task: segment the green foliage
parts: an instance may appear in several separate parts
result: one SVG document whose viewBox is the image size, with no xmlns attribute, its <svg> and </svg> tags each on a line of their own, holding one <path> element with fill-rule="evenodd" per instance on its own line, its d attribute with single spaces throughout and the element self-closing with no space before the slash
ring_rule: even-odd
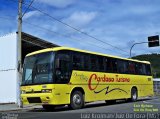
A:
<svg viewBox="0 0 160 119">
<path fill-rule="evenodd" d="M 136 59 L 143 61 L 141 60 L 146 61 L 147 61 L 151 62 L 152 72 L 155 78 L 156 77 L 157 78 L 158 77 L 159 79 L 160 75 L 160 54 L 145 54 L 143 55 L 136 56 L 131 58 Z"/>
</svg>

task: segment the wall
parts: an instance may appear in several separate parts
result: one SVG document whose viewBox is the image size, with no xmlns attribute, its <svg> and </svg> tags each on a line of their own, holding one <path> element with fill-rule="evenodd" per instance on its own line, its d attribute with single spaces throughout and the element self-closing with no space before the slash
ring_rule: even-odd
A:
<svg viewBox="0 0 160 119">
<path fill-rule="evenodd" d="M 4 103 L 15 102 L 16 104 L 17 100 L 17 68 L 17 37 L 16 33 L 12 33 L 5 36 L 1 36 L 0 39 L 0 103 Z"/>
</svg>

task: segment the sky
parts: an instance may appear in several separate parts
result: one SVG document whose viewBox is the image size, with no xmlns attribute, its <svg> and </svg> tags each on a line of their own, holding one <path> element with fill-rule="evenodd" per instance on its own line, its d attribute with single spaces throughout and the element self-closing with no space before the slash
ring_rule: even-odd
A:
<svg viewBox="0 0 160 119">
<path fill-rule="evenodd" d="M 124 57 L 129 57 L 129 53 L 131 46 L 135 43 L 144 42 L 148 42 L 148 36 L 160 35 L 160 0 L 35 0 L 31 6 L 27 11 L 23 18 L 22 27 L 22 31 L 59 45 L 62 46 L 72 47 L 86 50 Z M 18 0 L 1 0 L 0 9 L 0 36 L 13 32 L 17 31 L 18 4 Z M 148 48 L 148 43 L 143 43 L 145 44 L 135 45 L 132 51 L 132 56 L 144 54 L 160 53 L 160 47 Z M 22 8 L 23 14 L 32 0 L 24 0 L 25 5 L 23 3 Z M 56 21 L 55 19 L 59 20 L 64 23 L 70 26 L 75 28 L 84 33 L 83 34 L 61 23 Z M 42 13 L 33 8 L 41 9 Z M 48 14 L 49 16 L 45 15 Z"/>
</svg>

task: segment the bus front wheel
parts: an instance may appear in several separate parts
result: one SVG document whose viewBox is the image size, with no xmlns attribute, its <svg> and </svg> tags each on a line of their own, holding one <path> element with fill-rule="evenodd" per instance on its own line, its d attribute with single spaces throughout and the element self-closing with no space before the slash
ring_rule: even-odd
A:
<svg viewBox="0 0 160 119">
<path fill-rule="evenodd" d="M 138 95 L 137 89 L 136 88 L 132 88 L 131 93 L 131 101 L 133 102 L 137 101 Z"/>
<path fill-rule="evenodd" d="M 84 105 L 84 100 L 83 95 L 81 91 L 74 91 L 71 96 L 70 101 L 70 107 L 73 109 L 79 109 L 83 107 Z"/>
</svg>

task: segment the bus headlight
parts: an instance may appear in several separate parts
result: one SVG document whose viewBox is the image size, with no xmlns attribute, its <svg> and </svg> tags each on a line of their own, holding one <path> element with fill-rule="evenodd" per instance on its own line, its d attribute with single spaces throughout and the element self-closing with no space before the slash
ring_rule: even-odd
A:
<svg viewBox="0 0 160 119">
<path fill-rule="evenodd" d="M 26 91 L 25 90 L 21 90 L 21 94 L 26 94 Z"/>
<path fill-rule="evenodd" d="M 52 89 L 42 89 L 42 93 L 52 93 Z"/>
</svg>

